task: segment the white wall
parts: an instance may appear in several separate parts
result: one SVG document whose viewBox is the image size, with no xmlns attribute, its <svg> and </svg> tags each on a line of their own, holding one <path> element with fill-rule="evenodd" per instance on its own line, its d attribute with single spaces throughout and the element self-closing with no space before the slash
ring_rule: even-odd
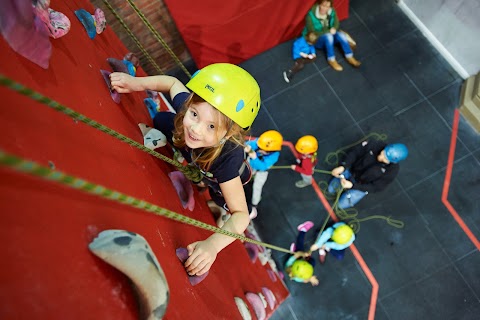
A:
<svg viewBox="0 0 480 320">
<path fill-rule="evenodd" d="M 474 75 L 480 71 L 480 0 L 400 0 L 399 5 L 412 20 L 423 32 L 432 43 L 445 57 L 459 73 L 462 77 L 466 78 L 470 75 Z"/>
</svg>

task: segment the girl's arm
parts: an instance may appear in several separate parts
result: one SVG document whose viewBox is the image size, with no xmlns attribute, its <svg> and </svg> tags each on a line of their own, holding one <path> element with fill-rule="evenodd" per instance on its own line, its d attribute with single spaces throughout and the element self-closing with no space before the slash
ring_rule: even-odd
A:
<svg viewBox="0 0 480 320">
<path fill-rule="evenodd" d="M 129 93 L 135 91 L 143 91 L 148 89 L 165 93 L 169 93 L 172 98 L 181 92 L 189 92 L 187 88 L 175 77 L 161 75 L 157 76 L 141 77 L 133 77 L 125 73 L 118 72 L 110 73 L 111 86 L 119 93 Z"/>
<path fill-rule="evenodd" d="M 235 238 L 217 233 L 215 233 L 205 240 L 190 244 L 187 248 L 190 255 L 185 264 L 187 272 L 191 275 L 201 275 L 207 272 L 215 261 L 217 254 L 235 240 Z M 247 227 L 250 221 L 247 204 L 243 187 L 240 177 L 235 178 L 220 184 L 221 190 L 231 214 L 231 218 L 225 223 L 222 229 L 238 234 L 242 234 Z"/>
</svg>

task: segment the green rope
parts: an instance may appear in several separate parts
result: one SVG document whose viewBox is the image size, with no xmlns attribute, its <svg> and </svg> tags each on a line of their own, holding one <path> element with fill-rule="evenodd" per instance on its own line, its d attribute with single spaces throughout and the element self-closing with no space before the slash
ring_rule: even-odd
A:
<svg viewBox="0 0 480 320">
<path fill-rule="evenodd" d="M 137 46 L 142 52 L 144 55 L 160 74 L 164 74 L 163 70 L 162 70 L 149 54 L 143 46 L 138 39 L 132 32 L 123 20 L 117 13 L 107 0 L 103 0 L 104 3 L 109 9 L 130 36 Z"/>
<path fill-rule="evenodd" d="M 19 172 L 25 173 L 42 178 L 49 181 L 53 181 L 84 192 L 90 194 L 139 209 L 161 216 L 206 230 L 232 237 L 244 241 L 249 242 L 283 252 L 293 254 L 291 251 L 280 247 L 248 238 L 213 226 L 158 206 L 153 204 L 108 188 L 64 173 L 41 165 L 33 161 L 26 160 L 11 154 L 7 153 L 0 149 L 0 164 Z"/>
<path fill-rule="evenodd" d="M 199 169 L 192 165 L 184 166 L 178 162 L 163 155 L 147 148 L 143 145 L 97 122 L 41 94 L 1 74 L 0 75 L 0 85 L 10 88 L 10 89 L 28 97 L 70 117 L 74 119 L 82 122 L 113 137 L 154 156 L 174 166 L 179 170 L 182 171 L 187 178 L 195 183 L 202 181 L 202 175 Z"/>
<path fill-rule="evenodd" d="M 168 45 L 163 39 L 160 34 L 156 31 L 145 16 L 131 0 L 126 0 L 138 15 L 147 27 L 152 33 L 156 39 L 160 42 L 170 55 L 181 68 L 188 77 L 191 77 L 191 74 L 189 72 Z"/>
<path fill-rule="evenodd" d="M 341 155 L 346 155 L 345 150 L 346 150 L 366 140 L 371 137 L 374 137 L 375 139 L 384 141 L 388 138 L 386 134 L 381 134 L 374 132 L 372 132 L 366 136 L 356 142 L 336 150 L 336 151 L 328 153 L 324 161 L 327 164 L 332 166 L 336 166 L 338 165 L 338 161 Z"/>
</svg>

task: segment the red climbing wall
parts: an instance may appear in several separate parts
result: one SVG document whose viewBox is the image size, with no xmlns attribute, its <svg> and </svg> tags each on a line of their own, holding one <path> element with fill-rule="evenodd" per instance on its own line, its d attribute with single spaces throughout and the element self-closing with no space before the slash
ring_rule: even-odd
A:
<svg viewBox="0 0 480 320">
<path fill-rule="evenodd" d="M 209 232 L 153 215 L 0 167 L 0 239 L 3 251 L 0 272 L 0 319 L 137 319 L 137 308 L 128 278 L 88 252 L 87 244 L 101 231 L 107 229 L 124 229 L 142 234 L 151 245 L 167 277 L 170 288 L 170 301 L 165 319 L 240 319 L 233 298 L 237 296 L 244 298 L 247 291 L 259 292 L 262 286 L 269 287 L 281 303 L 289 293 L 280 281 L 272 282 L 259 262 L 251 264 L 244 246 L 237 241 L 220 253 L 207 279 L 195 287 L 190 286 L 182 266 L 174 255 L 176 248 L 207 237 Z M 172 168 L 151 156 L 17 93 L 0 86 L 1 105 L 0 110 L 0 148 L 4 150 L 71 174 L 120 191 L 213 225 L 214 221 L 200 195 L 196 194 L 196 207 L 193 213 L 182 208 L 167 174 Z M 140 122 L 152 124 L 143 103 L 144 93 L 124 95 L 119 106 L 112 101 L 99 69 L 110 69 L 105 59 L 109 57 L 121 58 L 127 50 L 109 28 L 91 41 L 72 12 L 81 7 L 93 13 L 93 7 L 86 1 L 76 0 L 71 1 L 52 1 L 51 7 L 66 14 L 72 22 L 71 33 L 60 39 L 52 40 L 53 50 L 49 69 L 44 70 L 12 51 L 4 40 L 0 38 L 0 72 L 29 87 L 141 143 L 143 139 L 136 124 Z"/>
</svg>

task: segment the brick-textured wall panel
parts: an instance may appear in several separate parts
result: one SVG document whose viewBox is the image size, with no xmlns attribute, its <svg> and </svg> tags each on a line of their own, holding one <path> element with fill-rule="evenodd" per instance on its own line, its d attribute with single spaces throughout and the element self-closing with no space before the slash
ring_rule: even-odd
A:
<svg viewBox="0 0 480 320">
<path fill-rule="evenodd" d="M 152 58 L 165 73 L 167 73 L 180 68 L 168 52 L 147 27 L 126 0 L 108 0 L 111 5 L 143 46 Z M 187 64 L 191 64 L 192 60 L 191 56 L 183 41 L 167 8 L 162 0 L 138 0 L 133 2 L 145 16 L 166 43 L 182 63 Z M 91 0 L 93 5 L 100 8 L 105 12 L 107 23 L 113 30 L 128 49 L 139 57 L 142 68 L 149 74 L 158 74 L 157 70 L 144 55 L 123 27 L 102 0 Z"/>
</svg>

